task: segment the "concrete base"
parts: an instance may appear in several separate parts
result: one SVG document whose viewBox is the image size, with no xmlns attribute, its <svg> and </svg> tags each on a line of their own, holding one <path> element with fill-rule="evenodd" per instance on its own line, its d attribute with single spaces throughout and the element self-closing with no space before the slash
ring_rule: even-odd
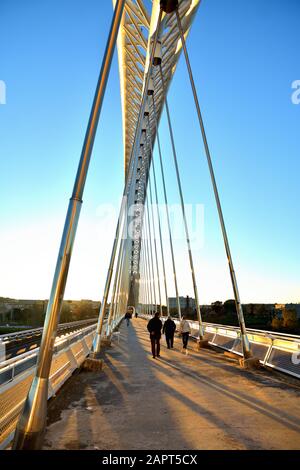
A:
<svg viewBox="0 0 300 470">
<path fill-rule="evenodd" d="M 96 359 L 89 357 L 85 359 L 85 360 L 81 366 L 81 369 L 87 371 L 94 372 L 101 371 L 103 367 L 103 360 L 101 359 Z"/>
<path fill-rule="evenodd" d="M 107 337 L 101 340 L 101 346 L 104 347 L 110 347 L 111 345 L 111 337 Z"/>
<path fill-rule="evenodd" d="M 224 351 L 223 355 L 224 353 L 224 357 L 225 356 L 229 358 L 234 359 L 238 361 L 242 358 L 237 354 L 229 351 Z"/>
<path fill-rule="evenodd" d="M 41 449 L 46 425 L 47 409 L 47 401 L 49 382 L 48 378 L 34 377 L 32 384 L 17 426 L 14 438 L 13 447 L 12 445 L 13 450 L 37 450 Z"/>
<path fill-rule="evenodd" d="M 174 342 L 175 350 L 168 350 L 162 339 L 161 350 L 162 360 L 152 361 L 150 352 L 149 335 L 144 319 L 134 319 L 129 329 L 124 322 L 121 327 L 122 341 L 105 351 L 104 372 L 74 374 L 66 383 L 48 411 L 49 420 L 43 449 L 70 452 L 80 449 L 97 453 L 97 449 L 109 449 L 109 453 L 122 448 L 126 456 L 126 450 L 159 449 L 168 454 L 174 454 L 174 449 L 187 453 L 187 450 L 239 452 L 264 449 L 300 450 L 300 432 L 299 387 L 289 385 L 290 378 L 281 379 L 263 369 L 259 373 L 241 370 L 238 364 L 228 364 L 222 354 L 217 354 L 205 349 L 187 356 L 179 354 L 183 343 L 176 338 Z M 93 470 L 102 470 L 109 466 L 103 465 Z M 196 344 L 190 340 L 189 347 L 194 349 Z"/>
<path fill-rule="evenodd" d="M 239 361 L 240 366 L 245 369 L 259 369 L 261 366 L 258 358 L 254 357 L 250 357 L 252 358 L 240 358 Z"/>
<path fill-rule="evenodd" d="M 205 348 L 207 349 L 210 348 L 210 345 L 208 341 L 206 340 L 199 340 L 198 342 L 197 340 L 196 346 L 196 350 L 199 350 Z"/>
</svg>

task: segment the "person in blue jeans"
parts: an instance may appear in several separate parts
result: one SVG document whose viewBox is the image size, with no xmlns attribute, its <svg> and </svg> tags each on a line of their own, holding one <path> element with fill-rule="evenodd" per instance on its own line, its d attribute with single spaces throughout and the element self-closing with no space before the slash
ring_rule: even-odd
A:
<svg viewBox="0 0 300 470">
<path fill-rule="evenodd" d="M 159 317 L 160 316 L 158 312 L 156 312 L 154 316 L 148 323 L 147 328 L 150 334 L 151 345 L 152 353 L 153 358 L 160 357 L 160 342 L 162 326 L 162 323 Z"/>
<path fill-rule="evenodd" d="M 131 316 L 130 312 L 126 312 L 125 317 L 127 324 L 128 327 L 130 323 Z"/>
<path fill-rule="evenodd" d="M 180 323 L 179 331 L 182 337 L 183 347 L 181 351 L 182 352 L 184 352 L 187 356 L 188 352 L 187 346 L 188 344 L 189 336 L 191 332 L 190 324 L 189 324 L 188 320 L 185 319 L 185 317 L 182 317 L 182 319 Z"/>
<path fill-rule="evenodd" d="M 176 328 L 176 324 L 175 323 L 171 318 L 171 316 L 168 316 L 167 320 L 164 322 L 163 329 L 163 334 L 165 334 L 165 336 L 168 350 L 173 348 L 174 340 L 174 336 Z"/>
</svg>

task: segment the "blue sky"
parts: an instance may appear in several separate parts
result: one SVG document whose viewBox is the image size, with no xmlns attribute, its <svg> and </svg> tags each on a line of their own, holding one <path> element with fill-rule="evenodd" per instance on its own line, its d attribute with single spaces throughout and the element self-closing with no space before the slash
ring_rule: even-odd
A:
<svg viewBox="0 0 300 470">
<path fill-rule="evenodd" d="M 246 302 L 271 302 L 300 301 L 299 246 L 299 136 L 300 106 L 292 103 L 292 82 L 300 78 L 298 51 L 300 24 L 300 3 L 295 0 L 266 0 L 240 1 L 202 0 L 188 40 L 189 51 L 218 182 L 242 300 Z M 2 0 L 0 6 L 0 80 L 6 81 L 7 105 L 0 105 L 0 295 L 23 298 L 45 298 L 49 295 L 66 208 L 71 193 L 92 100 L 112 15 L 112 1 L 44 0 Z M 110 254 L 114 224 L 108 224 L 101 215 L 101 204 L 113 205 L 117 210 L 124 180 L 121 111 L 117 57 L 115 53 L 84 195 L 84 200 L 66 292 L 68 298 L 101 298 Z M 224 300 L 232 295 L 216 210 L 185 65 L 182 57 L 170 90 L 169 99 L 186 203 L 204 204 L 204 242 L 202 247 L 193 249 L 201 302 Z M 163 146 L 170 203 L 178 202 L 165 116 L 163 115 L 160 132 Z M 177 242 L 176 260 L 181 294 L 192 294 L 191 282 L 186 274 L 187 260 L 185 242 Z M 170 290 L 173 294 L 169 255 L 166 247 Z"/>
</svg>

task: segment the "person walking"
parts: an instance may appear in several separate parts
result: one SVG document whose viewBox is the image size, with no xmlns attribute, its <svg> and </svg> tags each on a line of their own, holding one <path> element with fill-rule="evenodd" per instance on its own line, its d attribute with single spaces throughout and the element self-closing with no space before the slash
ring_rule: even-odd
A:
<svg viewBox="0 0 300 470">
<path fill-rule="evenodd" d="M 131 313 L 127 311 L 125 315 L 126 323 L 127 321 L 127 326 L 129 326 L 131 317 Z"/>
<path fill-rule="evenodd" d="M 179 331 L 182 337 L 183 347 L 181 351 L 182 352 L 184 352 L 187 356 L 188 352 L 187 346 L 188 344 L 189 336 L 191 332 L 191 328 L 188 320 L 185 319 L 183 316 L 180 324 Z"/>
<path fill-rule="evenodd" d="M 176 325 L 174 321 L 171 318 L 171 316 L 168 316 L 167 320 L 164 322 L 163 329 L 163 334 L 165 334 L 166 341 L 167 345 L 168 350 L 169 349 L 173 348 L 174 340 L 174 334 L 176 329 Z"/>
<path fill-rule="evenodd" d="M 148 322 L 147 326 L 148 332 L 149 330 L 150 335 L 152 354 L 153 358 L 160 357 L 160 342 L 162 326 L 162 323 L 159 317 L 160 316 L 158 312 L 156 312 L 153 318 Z"/>
</svg>

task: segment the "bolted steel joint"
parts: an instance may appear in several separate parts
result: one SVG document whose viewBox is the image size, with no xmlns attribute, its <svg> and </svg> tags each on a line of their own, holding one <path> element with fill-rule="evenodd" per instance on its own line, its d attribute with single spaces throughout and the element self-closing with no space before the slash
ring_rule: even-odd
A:
<svg viewBox="0 0 300 470">
<path fill-rule="evenodd" d="M 168 14 L 173 12 L 177 9 L 178 5 L 178 0 L 160 0 L 160 6 L 163 11 Z"/>
<path fill-rule="evenodd" d="M 145 106 L 144 113 L 144 117 L 148 116 L 149 114 L 149 104 L 147 99 Z"/>
<path fill-rule="evenodd" d="M 144 147 L 143 146 L 145 143 L 145 136 L 144 132 L 142 132 L 140 142 L 140 147 Z"/>
<path fill-rule="evenodd" d="M 142 127 L 141 125 L 142 131 L 142 132 L 146 132 L 147 127 L 147 123 L 145 119 L 145 117 L 142 121 Z"/>
<path fill-rule="evenodd" d="M 149 82 L 148 88 L 147 92 L 148 96 L 152 96 L 154 93 L 154 85 L 152 77 L 150 77 Z"/>
<path fill-rule="evenodd" d="M 162 61 L 162 57 L 161 42 L 159 41 L 157 41 L 154 54 L 153 60 L 153 64 L 154 66 L 158 66 L 160 65 Z"/>
</svg>

